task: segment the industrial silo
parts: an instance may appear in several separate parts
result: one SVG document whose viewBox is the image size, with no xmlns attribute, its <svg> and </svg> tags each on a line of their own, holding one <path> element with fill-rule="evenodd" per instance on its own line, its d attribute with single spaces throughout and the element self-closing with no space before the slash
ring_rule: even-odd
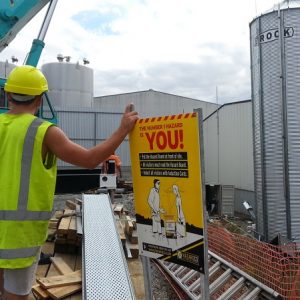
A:
<svg viewBox="0 0 300 300">
<path fill-rule="evenodd" d="M 263 234 L 265 240 L 270 241 L 279 234 L 300 244 L 300 0 L 296 1 L 284 1 L 277 7 L 254 19 L 250 24 L 251 70 L 252 80 L 254 155 L 255 189 L 257 205 L 257 228 L 259 233 Z"/>
<path fill-rule="evenodd" d="M 79 63 L 65 62 L 61 60 L 60 62 L 55 62 L 44 64 L 42 67 L 42 71 L 45 75 L 48 81 L 49 89 L 49 96 L 53 105 L 60 108 L 77 107 L 91 107 L 93 100 L 93 69 Z"/>
</svg>

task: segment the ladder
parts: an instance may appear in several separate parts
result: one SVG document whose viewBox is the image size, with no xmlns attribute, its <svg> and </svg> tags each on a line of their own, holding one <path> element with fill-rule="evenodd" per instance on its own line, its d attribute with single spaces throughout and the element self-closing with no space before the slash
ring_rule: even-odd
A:
<svg viewBox="0 0 300 300">
<path fill-rule="evenodd" d="M 209 292 L 211 299 L 226 300 L 233 300 L 231 299 L 244 300 L 263 299 L 282 299 L 282 297 L 275 291 L 231 264 L 209 250 L 209 256 L 208 261 L 210 266 L 209 269 Z M 156 260 L 163 268 L 173 279 L 189 297 L 191 300 L 201 300 L 200 272 L 196 271 L 183 266 L 168 262 Z"/>
</svg>

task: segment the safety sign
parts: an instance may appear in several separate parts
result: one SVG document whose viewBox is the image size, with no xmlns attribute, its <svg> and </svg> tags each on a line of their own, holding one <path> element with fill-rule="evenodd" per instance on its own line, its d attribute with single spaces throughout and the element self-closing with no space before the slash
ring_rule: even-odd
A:
<svg viewBox="0 0 300 300">
<path fill-rule="evenodd" d="M 191 268 L 204 273 L 204 223 L 202 195 L 201 161 L 200 146 L 199 122 L 197 113 L 189 113 L 176 115 L 139 119 L 134 129 L 130 135 L 130 147 L 135 207 L 136 212 L 139 249 L 141 255 L 172 262 Z"/>
</svg>

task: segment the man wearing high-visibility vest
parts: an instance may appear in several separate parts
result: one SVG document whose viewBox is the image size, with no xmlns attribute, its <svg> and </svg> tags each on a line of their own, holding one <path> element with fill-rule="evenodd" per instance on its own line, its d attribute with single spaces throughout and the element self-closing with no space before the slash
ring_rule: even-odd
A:
<svg viewBox="0 0 300 300">
<path fill-rule="evenodd" d="M 21 66 L 15 68 L 9 75 L 4 89 L 10 102 L 10 112 L 0 115 L 0 290 L 4 300 L 27 300 L 31 289 L 41 246 L 45 242 L 47 235 L 48 222 L 51 217 L 56 179 L 56 158 L 78 166 L 91 169 L 97 166 L 110 155 L 114 152 L 134 126 L 138 118 L 137 112 L 131 110 L 131 105 L 127 105 L 118 129 L 105 141 L 92 148 L 87 149 L 69 140 L 62 130 L 50 123 L 34 116 L 40 107 L 43 93 L 48 90 L 47 80 L 39 70 L 30 66 Z"/>
<path fill-rule="evenodd" d="M 102 172 L 106 174 L 114 174 L 119 178 L 122 176 L 121 169 L 122 162 L 121 161 L 119 157 L 119 156 L 114 153 L 113 153 L 105 160 L 102 166 Z"/>
</svg>

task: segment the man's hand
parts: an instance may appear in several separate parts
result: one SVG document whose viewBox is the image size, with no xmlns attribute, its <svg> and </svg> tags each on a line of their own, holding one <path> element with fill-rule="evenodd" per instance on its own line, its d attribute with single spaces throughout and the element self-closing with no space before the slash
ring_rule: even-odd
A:
<svg viewBox="0 0 300 300">
<path fill-rule="evenodd" d="M 136 111 L 132 110 L 134 107 L 132 103 L 126 106 L 120 125 L 119 130 L 123 131 L 126 136 L 132 129 L 133 129 L 135 124 L 139 117 L 138 118 L 138 114 Z"/>
</svg>

